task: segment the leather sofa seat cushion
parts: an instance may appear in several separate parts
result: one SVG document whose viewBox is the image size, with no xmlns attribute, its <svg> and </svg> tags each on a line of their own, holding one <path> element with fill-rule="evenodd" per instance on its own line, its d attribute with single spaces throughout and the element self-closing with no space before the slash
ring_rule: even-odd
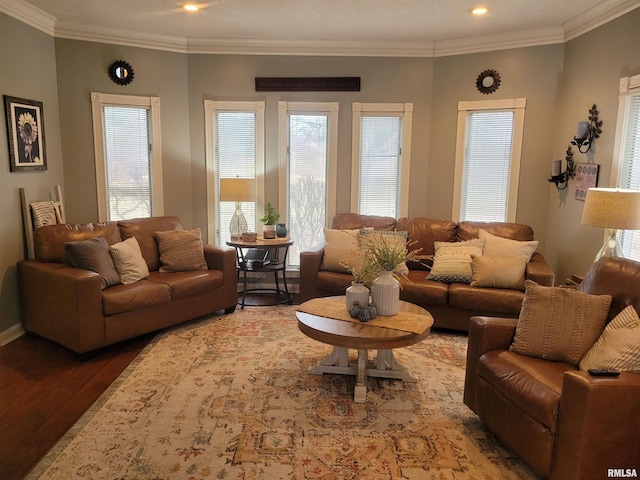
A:
<svg viewBox="0 0 640 480">
<path fill-rule="evenodd" d="M 317 277 L 317 288 L 340 295 L 344 295 L 347 289 L 351 284 L 353 280 L 353 275 L 327 271 L 319 271 Z"/>
<path fill-rule="evenodd" d="M 332 220 L 331 227 L 333 229 L 355 229 L 365 227 L 372 227 L 376 230 L 392 230 L 396 229 L 396 219 L 392 217 L 388 217 L 368 215 L 363 215 L 352 213 L 342 213 L 334 216 Z"/>
<path fill-rule="evenodd" d="M 564 371 L 575 370 L 574 366 L 561 362 L 552 362 L 533 357 L 529 357 L 505 350 L 495 350 L 487 352 L 480 357 L 477 366 L 477 375 L 487 383 L 497 393 L 523 412 L 547 428 L 554 434 L 556 430 L 556 422 L 562 389 Z"/>
<path fill-rule="evenodd" d="M 109 245 L 120 242 L 122 239 L 116 222 L 105 222 L 103 223 L 75 224 L 60 224 L 44 226 L 36 229 L 34 232 L 34 243 L 36 259 L 45 262 L 71 264 L 65 249 L 65 242 L 78 242 L 103 236 Z"/>
<path fill-rule="evenodd" d="M 457 241 L 465 241 L 474 238 L 479 238 L 479 230 L 482 229 L 494 235 L 505 238 L 522 241 L 534 241 L 534 231 L 529 225 L 505 222 L 478 222 L 464 221 L 458 223 L 457 236 Z"/>
<path fill-rule="evenodd" d="M 400 291 L 400 298 L 405 301 L 420 305 L 441 305 L 446 306 L 448 302 L 449 285 L 440 282 L 425 280 L 426 275 L 425 271 L 410 270 L 406 279 L 401 277 L 400 280 L 402 287 Z"/>
<path fill-rule="evenodd" d="M 193 270 L 195 271 L 173 272 L 169 273 L 151 272 L 148 281 L 165 285 L 170 287 L 171 297 L 173 300 L 201 294 L 222 287 L 224 283 L 222 272 L 217 270 Z"/>
<path fill-rule="evenodd" d="M 517 316 L 520 311 L 525 292 L 509 289 L 472 287 L 465 284 L 454 283 L 449 286 L 449 303 L 451 306 L 471 310 L 501 313 L 505 313 Z"/>
<path fill-rule="evenodd" d="M 155 238 L 155 232 L 163 231 L 176 230 L 183 231 L 184 229 L 181 222 L 178 217 L 170 216 L 164 216 L 162 217 L 153 217 L 133 220 L 119 221 L 118 224 L 121 234 L 123 240 L 128 238 L 134 236 L 138 242 L 143 257 L 147 263 L 149 271 L 157 271 L 162 265 L 160 258 L 160 254 L 157 242 Z"/>
<path fill-rule="evenodd" d="M 171 299 L 171 294 L 169 286 L 161 283 L 153 282 L 146 280 L 142 280 L 128 285 L 117 285 L 103 291 L 102 295 L 103 309 L 103 313 L 105 316 L 134 311 L 170 303 Z"/>
</svg>

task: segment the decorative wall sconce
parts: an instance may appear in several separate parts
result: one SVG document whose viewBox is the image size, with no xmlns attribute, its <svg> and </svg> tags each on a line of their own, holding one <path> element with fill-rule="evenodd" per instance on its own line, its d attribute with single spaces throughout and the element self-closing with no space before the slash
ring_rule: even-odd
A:
<svg viewBox="0 0 640 480">
<path fill-rule="evenodd" d="M 573 158 L 573 152 L 571 146 L 569 146 L 566 152 L 566 159 L 567 169 L 563 172 L 561 171 L 562 165 L 562 160 L 554 160 L 552 163 L 552 176 L 548 180 L 549 182 L 554 183 L 557 189 L 560 190 L 567 188 L 569 179 L 575 177 L 575 166 Z"/>
<path fill-rule="evenodd" d="M 578 122 L 577 134 L 570 143 L 576 145 L 580 153 L 587 153 L 591 148 L 593 141 L 598 138 L 602 132 L 601 126 L 604 123 L 597 118 L 599 113 L 595 103 L 589 111 L 588 121 L 584 121 Z"/>
</svg>

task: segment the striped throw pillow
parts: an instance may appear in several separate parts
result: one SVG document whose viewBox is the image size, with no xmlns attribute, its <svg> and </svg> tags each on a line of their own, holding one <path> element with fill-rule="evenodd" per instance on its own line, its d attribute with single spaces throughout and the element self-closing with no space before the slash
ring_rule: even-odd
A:
<svg viewBox="0 0 640 480">
<path fill-rule="evenodd" d="M 599 339 L 580 361 L 580 369 L 585 371 L 589 369 L 602 369 L 635 372 L 640 372 L 640 318 L 633 306 L 629 305 L 616 316 L 606 327 Z"/>
</svg>

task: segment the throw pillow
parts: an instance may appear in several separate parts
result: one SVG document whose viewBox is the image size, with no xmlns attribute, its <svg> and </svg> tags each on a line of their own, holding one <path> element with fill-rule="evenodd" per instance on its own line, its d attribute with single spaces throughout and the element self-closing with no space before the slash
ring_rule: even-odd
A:
<svg viewBox="0 0 640 480">
<path fill-rule="evenodd" d="M 538 241 L 519 241 L 501 237 L 492 234 L 483 229 L 479 229 L 479 238 L 485 241 L 483 255 L 495 257 L 508 257 L 523 256 L 529 262 L 539 243 Z"/>
<path fill-rule="evenodd" d="M 100 274 L 103 289 L 120 283 L 120 278 L 110 254 L 109 245 L 104 237 L 98 237 L 88 240 L 72 242 L 65 242 L 64 247 L 68 257 L 73 267 L 92 271 Z"/>
<path fill-rule="evenodd" d="M 573 289 L 541 286 L 528 279 L 525 283 L 525 293 L 514 337 L 510 350 L 525 355 L 542 358 L 547 360 L 562 361 L 577 366 L 581 359 L 602 333 L 612 298 L 608 295 L 591 295 Z"/>
<path fill-rule="evenodd" d="M 478 239 L 471 240 L 458 242 L 434 242 L 434 248 L 435 252 L 433 261 L 433 265 L 426 279 L 448 283 L 470 283 L 472 279 L 471 255 L 482 255 L 484 243 L 484 240 Z"/>
<path fill-rule="evenodd" d="M 527 262 L 524 257 L 491 257 L 483 255 L 472 255 L 472 280 L 470 285 L 473 287 L 483 287 L 513 289 L 524 290 L 525 277 L 524 276 Z"/>
<path fill-rule="evenodd" d="M 122 284 L 130 284 L 148 277 L 149 273 L 148 267 L 143 257 L 138 243 L 135 237 L 130 237 L 123 241 L 110 246 L 110 252 Z"/>
<path fill-rule="evenodd" d="M 598 340 L 585 355 L 580 362 L 579 366 L 581 370 L 587 370 L 592 368 L 636 372 L 640 372 L 640 318 L 633 306 L 629 305 L 616 316 L 606 327 Z"/>
<path fill-rule="evenodd" d="M 352 266 L 356 266 L 360 260 L 357 252 L 358 246 L 358 236 L 362 229 L 342 230 L 324 228 L 325 243 L 324 254 L 321 267 L 322 270 L 344 273 L 349 273 L 348 269 L 341 264 L 345 262 Z M 368 230 L 373 231 L 370 227 Z"/>
<path fill-rule="evenodd" d="M 175 230 L 159 232 L 155 232 L 155 237 L 159 247 L 161 265 L 159 272 L 173 272 L 197 270 L 203 270 L 208 269 L 204 254 L 203 243 L 201 239 L 201 230 L 198 228 L 186 231 Z"/>
</svg>

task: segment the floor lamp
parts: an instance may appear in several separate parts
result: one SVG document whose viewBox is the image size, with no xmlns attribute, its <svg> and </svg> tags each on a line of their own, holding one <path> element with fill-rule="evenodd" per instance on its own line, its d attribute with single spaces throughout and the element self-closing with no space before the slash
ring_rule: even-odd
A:
<svg viewBox="0 0 640 480">
<path fill-rule="evenodd" d="M 609 236 L 600 250 L 596 255 L 594 262 L 605 256 L 611 256 L 624 257 L 619 241 L 620 230 L 640 230 L 640 191 L 623 189 L 601 188 L 588 188 L 581 221 L 582 224 L 609 229 Z"/>
<path fill-rule="evenodd" d="M 241 209 L 241 202 L 255 202 L 255 180 L 242 178 L 220 178 L 220 202 L 226 201 L 235 202 L 235 211 L 231 220 L 229 229 L 232 240 L 242 239 L 242 234 L 248 231 L 248 227 L 246 219 Z"/>
</svg>

